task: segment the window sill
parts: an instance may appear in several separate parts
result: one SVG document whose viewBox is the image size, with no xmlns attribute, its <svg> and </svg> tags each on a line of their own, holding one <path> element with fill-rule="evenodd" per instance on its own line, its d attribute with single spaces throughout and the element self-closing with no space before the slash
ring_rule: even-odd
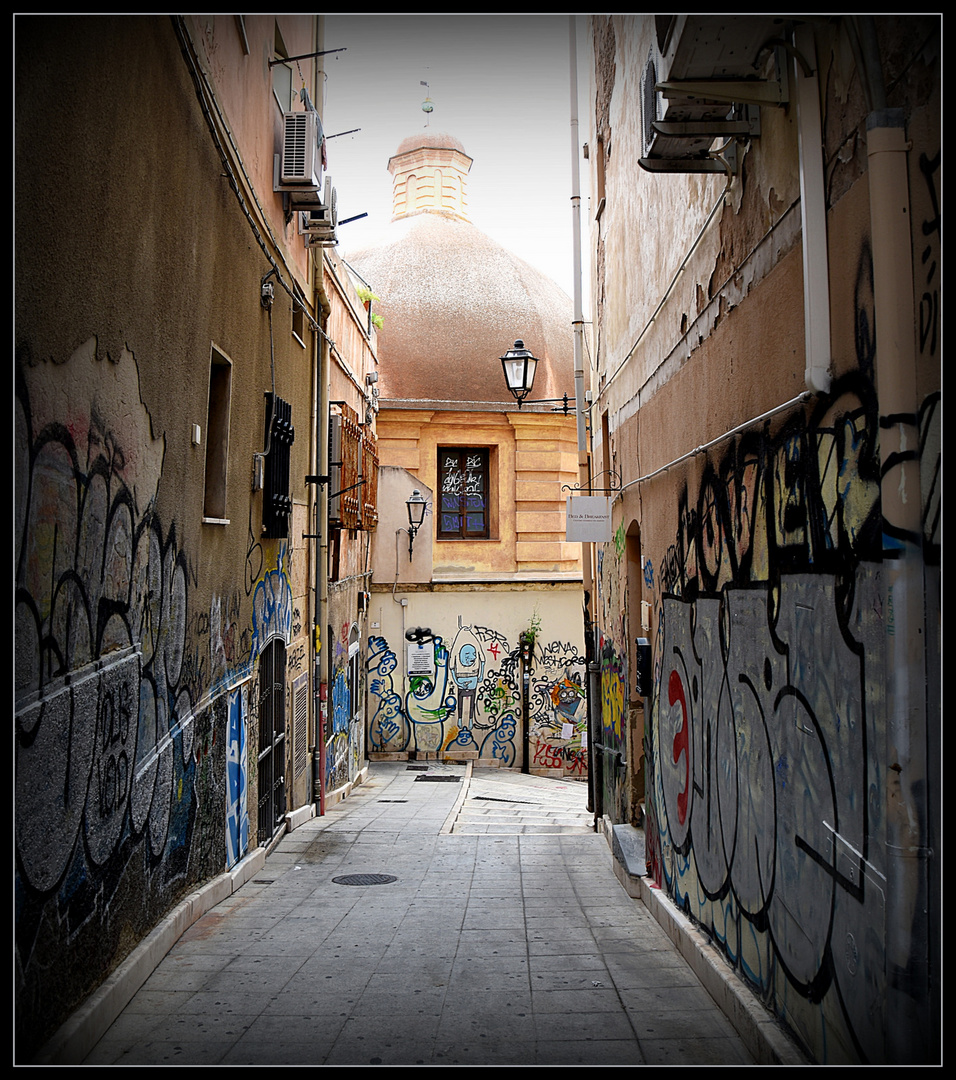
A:
<svg viewBox="0 0 956 1080">
<path fill-rule="evenodd" d="M 201 520 L 203 524 L 225 526 L 231 524 L 230 519 L 215 518 L 203 516 Z"/>
</svg>

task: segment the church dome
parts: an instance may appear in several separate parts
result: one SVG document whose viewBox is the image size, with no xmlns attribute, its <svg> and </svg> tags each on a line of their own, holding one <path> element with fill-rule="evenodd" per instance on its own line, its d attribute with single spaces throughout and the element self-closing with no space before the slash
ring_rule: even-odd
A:
<svg viewBox="0 0 956 1080">
<path fill-rule="evenodd" d="M 395 178 L 395 215 L 382 244 L 350 255 L 349 261 L 379 298 L 373 308 L 385 321 L 378 338 L 380 402 L 450 408 L 515 402 L 506 387 L 499 358 L 520 338 L 539 360 L 532 398 L 573 397 L 572 302 L 556 283 L 470 224 L 465 213 L 465 178 L 471 163 L 457 138 L 426 134 L 405 139 L 388 165 Z"/>
</svg>

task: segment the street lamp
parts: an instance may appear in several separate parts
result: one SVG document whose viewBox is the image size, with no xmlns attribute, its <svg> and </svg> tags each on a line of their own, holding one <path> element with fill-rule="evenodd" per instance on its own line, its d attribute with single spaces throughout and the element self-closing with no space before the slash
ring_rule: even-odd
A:
<svg viewBox="0 0 956 1080">
<path fill-rule="evenodd" d="M 538 361 L 524 345 L 523 340 L 519 339 L 514 342 L 513 348 L 508 350 L 500 359 L 502 363 L 507 386 L 518 402 L 520 408 L 524 400 L 532 390 L 536 367 Z"/>
<path fill-rule="evenodd" d="M 532 390 L 536 368 L 539 361 L 525 346 L 521 339 L 517 339 L 514 344 L 500 359 L 502 364 L 507 387 L 517 401 L 520 409 Z M 571 407 L 566 392 L 562 399 L 535 399 L 528 402 L 532 404 L 544 403 L 561 405 L 566 416 Z"/>
<path fill-rule="evenodd" d="M 414 538 L 423 523 L 428 502 L 422 496 L 419 490 L 415 489 L 406 501 L 406 507 L 409 525 L 409 560 L 412 560 Z"/>
</svg>

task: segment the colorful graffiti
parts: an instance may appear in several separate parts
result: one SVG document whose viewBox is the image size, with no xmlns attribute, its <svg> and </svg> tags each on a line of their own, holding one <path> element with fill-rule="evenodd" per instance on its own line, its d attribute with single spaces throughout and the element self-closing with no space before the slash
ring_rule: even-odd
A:
<svg viewBox="0 0 956 1080">
<path fill-rule="evenodd" d="M 462 624 L 460 617 L 448 648 L 443 637 L 437 634 L 417 644 L 405 670 L 400 668 L 398 657 L 385 638 L 378 636 L 370 640 L 368 661 L 370 713 L 368 744 L 372 751 L 471 751 L 510 767 L 520 763 L 522 720 L 521 650 L 497 629 Z M 556 640 L 535 645 L 528 683 L 528 731 L 533 767 L 555 769 L 571 774 L 586 772 L 586 752 L 582 747 L 582 735 L 586 730 L 583 681 L 584 659 L 573 644 Z"/>
<path fill-rule="evenodd" d="M 227 867 L 231 869 L 245 854 L 248 848 L 249 830 L 249 820 L 247 800 L 247 786 L 248 768 L 245 717 L 248 713 L 247 685 L 231 691 L 228 696 L 227 763 L 226 789 L 227 793 L 226 824 Z"/>
<path fill-rule="evenodd" d="M 21 355 L 16 371 L 16 595 L 15 734 L 18 1017 L 23 1017 L 25 1047 L 107 973 L 116 953 L 145 931 L 194 883 L 220 873 L 247 848 L 245 727 L 257 723 L 238 688 L 254 675 L 256 657 L 265 639 L 289 633 L 292 605 L 285 551 L 272 546 L 275 567 L 267 568 L 266 554 L 246 593 L 225 590 L 197 609 L 197 578 L 175 525 L 162 522 L 157 507 L 166 449 L 141 398 L 136 359 L 126 350 L 117 358 L 101 357 L 93 338 L 55 369 Z M 76 976 L 58 980 L 48 958 L 55 953 L 68 959 Z"/>
<path fill-rule="evenodd" d="M 824 1024 L 832 1060 L 879 1059 L 886 983 L 884 933 L 887 870 L 884 846 L 885 739 L 882 704 L 883 605 L 879 563 L 882 555 L 877 412 L 870 381 L 858 373 L 842 379 L 810 416 L 793 418 L 775 437 L 766 430 L 736 440 L 719 463 L 707 467 L 694 499 L 684 490 L 675 542 L 660 562 L 660 629 L 657 635 L 651 746 L 654 789 L 648 804 L 648 864 L 678 905 L 711 932 L 733 964 L 798 1032 Z"/>
</svg>

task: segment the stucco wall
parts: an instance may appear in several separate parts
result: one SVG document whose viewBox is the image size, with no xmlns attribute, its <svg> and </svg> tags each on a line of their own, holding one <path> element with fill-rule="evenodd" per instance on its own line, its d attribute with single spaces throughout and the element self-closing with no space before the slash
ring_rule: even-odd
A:
<svg viewBox="0 0 956 1080">
<path fill-rule="evenodd" d="M 561 485 L 577 483 L 576 439 L 573 416 L 511 412 L 505 413 L 383 409 L 378 426 L 382 466 L 400 466 L 419 478 L 431 491 L 438 491 L 438 451 L 441 446 L 483 447 L 489 450 L 488 539 L 439 539 L 433 507 L 425 522 L 432 537 L 433 575 L 458 580 L 519 573 L 539 577 L 580 575 L 580 545 L 565 542 L 565 495 Z"/>
<path fill-rule="evenodd" d="M 480 759 L 501 767 L 520 768 L 524 757 L 523 715 L 528 718 L 528 768 L 541 776 L 587 776 L 585 688 L 586 680 L 580 589 L 566 585 L 514 586 L 505 588 L 448 587 L 373 593 L 368 662 L 369 680 L 368 750 L 373 753 L 426 753 Z M 519 635 L 534 630 L 525 705 Z M 405 633 L 413 633 L 414 660 Z"/>
<path fill-rule="evenodd" d="M 932 1060 L 934 979 L 924 913 L 936 924 L 932 869 L 901 902 L 900 864 L 890 830 L 900 766 L 887 712 L 887 639 L 895 617 L 888 600 L 881 491 L 881 412 L 862 97 L 847 46 L 835 24 L 817 32 L 827 162 L 832 384 L 829 393 L 789 409 L 627 490 L 615 500 L 616 541 L 598 554 L 597 602 L 602 641 L 605 729 L 619 714 L 634 678 L 628 647 L 636 628 L 635 587 L 623 565 L 629 528 L 637 526 L 641 554 L 640 599 L 651 604 L 652 682 L 646 740 L 649 870 L 676 903 L 706 929 L 725 956 L 822 1063 Z M 597 442 L 596 468 L 616 467 L 625 486 L 803 391 L 803 284 L 793 118 L 768 109 L 724 205 L 696 248 L 692 245 L 716 198 L 707 179 L 641 174 L 632 149 L 641 142 L 634 85 L 650 49 L 650 18 L 597 16 L 594 33 L 598 92 L 594 124 L 611 139 L 606 209 L 594 228 L 598 401 L 608 434 Z M 932 749 L 939 720 L 939 395 L 938 306 L 939 212 L 938 44 L 932 18 L 920 24 L 877 19 L 891 103 L 904 108 L 913 148 L 909 156 L 913 243 L 917 410 L 922 492 L 922 536 L 911 538 L 921 564 L 926 617 L 915 632 L 926 640 L 926 713 L 915 717 L 911 737 L 930 748 L 930 771 L 905 779 L 914 792 L 935 788 Z M 685 269 L 644 336 L 640 336 L 683 261 Z M 927 817 L 921 858 L 929 859 L 934 826 Z M 628 792 L 620 791 L 616 812 L 626 815 Z M 930 812 L 940 796 L 930 792 L 922 805 Z"/>
<path fill-rule="evenodd" d="M 297 772 L 293 749 L 306 734 L 293 726 L 292 685 L 308 668 L 307 551 L 301 538 L 308 516 L 310 356 L 291 336 L 291 304 L 280 289 L 272 314 L 275 360 L 273 383 L 269 316 L 259 303 L 260 281 L 270 265 L 255 243 L 211 141 L 170 17 L 46 17 L 17 19 L 16 564 L 16 924 L 17 1052 L 23 1060 L 185 892 L 230 865 L 256 840 L 256 762 L 262 649 L 279 640 L 285 652 L 287 778 Z M 274 391 L 292 404 L 292 522 L 288 540 L 262 537 L 262 494 L 251 489 L 254 454 L 265 449 L 265 393 Z M 232 363 L 224 519 L 203 523 L 208 401 L 212 347 Z M 278 199 L 275 236 L 285 237 Z M 304 793 L 289 783 L 289 803 Z"/>
</svg>

